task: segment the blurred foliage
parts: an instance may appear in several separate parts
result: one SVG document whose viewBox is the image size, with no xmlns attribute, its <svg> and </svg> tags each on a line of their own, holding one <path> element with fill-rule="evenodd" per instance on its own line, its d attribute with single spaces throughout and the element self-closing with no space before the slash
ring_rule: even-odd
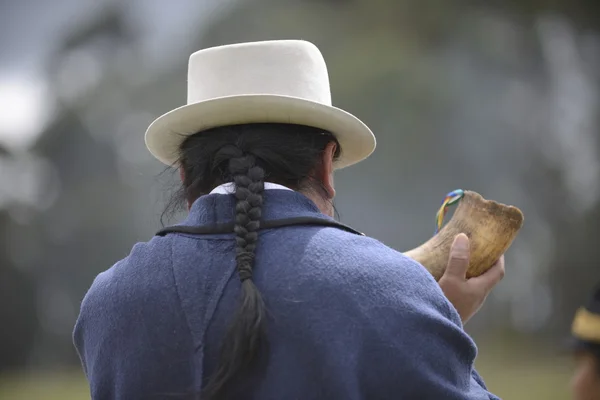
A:
<svg viewBox="0 0 600 400">
<path fill-rule="evenodd" d="M 196 31 L 180 33 L 189 50 L 242 41 L 300 38 L 315 42 L 324 54 L 329 68 L 334 104 L 362 118 L 378 136 L 378 151 L 360 166 L 339 172 L 337 205 L 344 221 L 402 251 L 430 238 L 435 211 L 446 192 L 459 187 L 476 190 L 486 197 L 520 206 L 526 215 L 525 227 L 507 256 L 508 275 L 467 328 L 479 339 L 478 367 L 492 390 L 507 399 L 565 399 L 570 363 L 553 350 L 568 330 L 572 314 L 598 278 L 600 204 L 594 190 L 594 165 L 599 162 L 600 69 L 598 37 L 600 6 L 593 1 L 506 1 L 472 2 L 464 0 L 243 0 Z M 146 240 L 159 228 L 159 217 L 175 183 L 144 149 L 142 133 L 155 116 L 185 103 L 187 54 L 174 57 L 159 68 L 149 62 L 141 49 L 142 33 L 125 17 L 126 9 L 114 3 L 89 19 L 72 25 L 48 60 L 47 77 L 57 101 L 56 114 L 30 153 L 46 161 L 41 194 L 25 204 L 11 204 L 0 211 L 0 297 L 0 321 L 10 321 L 12 329 L 0 334 L 0 371 L 27 366 L 43 369 L 77 365 L 70 334 L 81 299 L 95 275 L 126 255 L 134 242 Z M 44 375 L 4 375 L 0 380 L 0 398 L 82 398 L 87 391 L 80 372 Z M 0 161 L 13 157 L 3 152 Z M 508 339 L 497 333 L 510 331 Z"/>
<path fill-rule="evenodd" d="M 0 269 L 0 297 L 5 305 L 1 308 L 0 315 L 5 324 L 10 323 L 10 329 L 0 329 L 0 374 L 10 368 L 25 367 L 28 361 L 26 356 L 29 351 L 38 327 L 36 315 L 36 293 L 33 281 L 25 274 L 9 265 L 4 264 Z M 0 211 L 0 227 L 6 222 L 7 214 Z M 0 260 L 7 260 L 6 254 L 2 254 L 4 249 L 0 246 Z"/>
</svg>

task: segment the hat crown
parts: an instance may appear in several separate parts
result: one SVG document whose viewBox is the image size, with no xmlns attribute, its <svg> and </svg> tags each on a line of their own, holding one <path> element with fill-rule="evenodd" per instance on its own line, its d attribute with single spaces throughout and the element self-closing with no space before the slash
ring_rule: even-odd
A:
<svg viewBox="0 0 600 400">
<path fill-rule="evenodd" d="M 208 48 L 194 53 L 190 56 L 188 68 L 188 103 L 159 117 L 148 127 L 145 137 L 147 148 L 159 160 L 168 165 L 175 165 L 179 159 L 181 145 L 188 136 L 201 133 L 217 127 L 256 123 L 296 124 L 318 128 L 334 134 L 342 150 L 334 165 L 337 170 L 356 163 L 370 156 L 376 145 L 376 140 L 370 129 L 356 117 L 345 111 L 332 106 L 328 73 L 324 58 L 318 48 L 312 43 L 302 40 L 276 40 L 269 41 L 242 43 Z"/>
<path fill-rule="evenodd" d="M 224 97 L 244 95 L 276 95 L 300 98 L 331 106 L 331 94 L 327 69 L 323 56 L 317 47 L 309 42 L 301 40 L 278 40 L 270 41 L 243 43 L 214 47 L 198 51 L 190 56 L 188 71 L 188 104 Z"/>
</svg>

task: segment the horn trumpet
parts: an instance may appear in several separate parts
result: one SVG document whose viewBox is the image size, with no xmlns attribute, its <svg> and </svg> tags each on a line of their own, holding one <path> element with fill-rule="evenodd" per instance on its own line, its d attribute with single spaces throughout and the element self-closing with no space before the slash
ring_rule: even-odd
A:
<svg viewBox="0 0 600 400">
<path fill-rule="evenodd" d="M 496 261 L 508 250 L 523 224 L 524 216 L 519 208 L 484 199 L 481 195 L 475 192 L 458 190 L 449 194 L 459 194 L 449 203 L 458 202 L 458 206 L 449 222 L 429 240 L 420 246 L 403 254 L 421 263 L 438 281 L 442 276 L 448 263 L 451 245 L 458 234 L 463 233 L 470 238 L 470 259 L 467 274 L 467 278 L 479 276 L 491 268 Z M 438 230 L 440 227 L 448 204 L 446 201 L 440 210 L 441 218 L 438 213 Z"/>
</svg>

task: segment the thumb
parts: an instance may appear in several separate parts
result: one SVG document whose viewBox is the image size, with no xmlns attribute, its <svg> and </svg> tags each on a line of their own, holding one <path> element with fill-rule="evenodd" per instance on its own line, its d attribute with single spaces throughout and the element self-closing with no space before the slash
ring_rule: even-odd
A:
<svg viewBox="0 0 600 400">
<path fill-rule="evenodd" d="M 450 250 L 450 255 L 445 275 L 457 277 L 462 279 L 466 279 L 466 275 L 469 264 L 470 248 L 469 238 L 463 233 L 459 233 L 455 238 Z"/>
</svg>

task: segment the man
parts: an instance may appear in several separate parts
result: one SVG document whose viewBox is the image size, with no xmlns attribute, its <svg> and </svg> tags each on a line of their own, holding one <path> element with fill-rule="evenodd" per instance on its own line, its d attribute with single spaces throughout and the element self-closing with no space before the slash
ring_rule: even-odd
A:
<svg viewBox="0 0 600 400">
<path fill-rule="evenodd" d="M 579 309 L 576 314 L 572 326 L 572 338 L 571 343 L 575 354 L 576 368 L 571 381 L 571 387 L 574 400 L 600 400 L 600 285 L 593 292 L 587 304 Z"/>
<path fill-rule="evenodd" d="M 191 56 L 188 77 L 188 104 L 161 116 L 146 132 L 146 145 L 157 159 L 180 170 L 183 199 L 190 211 L 183 225 L 166 229 L 148 242 L 137 244 L 129 256 L 98 276 L 83 301 L 73 337 L 90 384 L 93 399 L 145 399 L 177 394 L 201 393 L 202 400 L 231 399 L 345 399 L 416 399 L 479 400 L 493 398 L 473 367 L 477 347 L 461 326 L 478 310 L 488 293 L 504 274 L 503 257 L 483 276 L 466 280 L 470 243 L 463 233 L 456 238 L 445 273 L 438 284 L 418 262 L 333 220 L 334 171 L 365 159 L 375 148 L 375 136 L 358 118 L 332 106 L 326 65 L 317 47 L 305 41 L 287 40 L 230 45 L 203 50 Z"/>
</svg>

